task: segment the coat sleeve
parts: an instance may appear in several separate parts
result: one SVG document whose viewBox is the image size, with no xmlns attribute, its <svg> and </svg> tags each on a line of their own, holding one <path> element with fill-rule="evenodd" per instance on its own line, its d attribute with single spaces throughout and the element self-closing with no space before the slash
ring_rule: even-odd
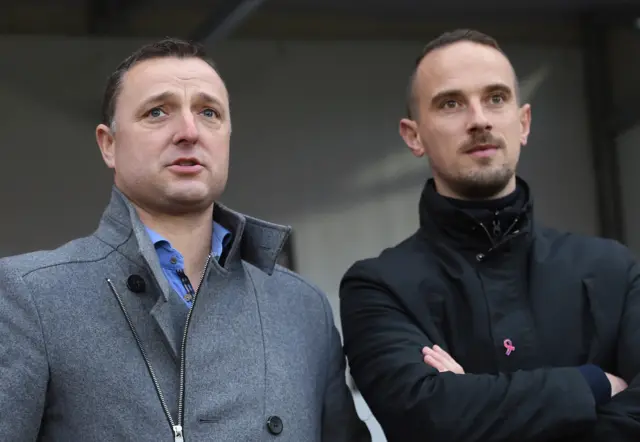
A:
<svg viewBox="0 0 640 442">
<path fill-rule="evenodd" d="M 371 437 L 367 426 L 359 417 L 355 408 L 354 400 L 346 382 L 346 359 L 344 355 L 341 339 L 334 323 L 332 310 L 327 300 L 323 297 L 328 327 L 327 332 L 328 336 L 329 356 L 327 363 L 327 380 L 323 407 L 322 426 L 322 442 L 371 442 Z"/>
<path fill-rule="evenodd" d="M 32 442 L 37 439 L 43 413 L 48 379 L 48 366 L 43 336 L 38 314 L 32 299 L 19 275 L 11 274 L 5 270 L 4 261 L 0 261 L 0 433 L 2 440 L 18 442 Z"/>
<path fill-rule="evenodd" d="M 414 324 L 390 290 L 379 278 L 374 268 L 361 263 L 352 266 L 341 282 L 341 314 L 345 348 L 353 377 L 364 398 L 389 439 L 393 441 L 422 442 L 426 440 L 456 442 L 490 442 L 560 440 L 565 436 L 583 433 L 596 423 L 596 406 L 590 387 L 576 368 L 547 368 L 496 374 L 466 374 L 440 373 L 423 362 L 421 350 L 424 346 L 433 344 L 422 330 Z"/>
<path fill-rule="evenodd" d="M 619 338 L 617 348 L 617 375 L 623 378 L 629 385 L 626 390 L 613 397 L 611 401 L 598 408 L 598 420 L 594 433 L 594 440 L 601 442 L 635 442 L 640 441 L 640 267 L 631 255 L 629 251 L 625 249 L 622 256 L 627 256 L 628 270 L 628 287 L 620 324 Z"/>
</svg>

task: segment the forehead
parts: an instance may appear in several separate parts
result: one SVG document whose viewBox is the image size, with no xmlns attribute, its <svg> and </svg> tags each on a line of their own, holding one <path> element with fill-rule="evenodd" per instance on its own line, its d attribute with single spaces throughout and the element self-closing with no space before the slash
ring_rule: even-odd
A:
<svg viewBox="0 0 640 442">
<path fill-rule="evenodd" d="M 456 43 L 437 49 L 426 55 L 419 65 L 416 78 L 418 90 L 423 94 L 434 95 L 443 90 L 456 90 L 469 91 L 479 89 L 487 85 L 496 84 L 504 84 L 515 89 L 515 73 L 508 59 L 500 51 L 485 45 L 466 41 Z"/>
<path fill-rule="evenodd" d="M 145 60 L 134 65 L 123 77 L 121 89 L 121 100 L 137 102 L 158 94 L 169 92 L 184 96 L 205 92 L 224 102 L 228 100 L 226 87 L 220 76 L 209 64 L 198 58 L 186 58 L 167 57 Z"/>
</svg>

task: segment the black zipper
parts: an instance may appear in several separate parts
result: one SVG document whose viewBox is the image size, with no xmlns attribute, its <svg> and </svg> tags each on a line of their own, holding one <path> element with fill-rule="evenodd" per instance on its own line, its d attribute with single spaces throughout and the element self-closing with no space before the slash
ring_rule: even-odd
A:
<svg viewBox="0 0 640 442">
<path fill-rule="evenodd" d="M 199 282 L 197 291 L 195 291 L 192 306 L 188 312 L 182 339 L 180 353 L 180 379 L 178 405 L 178 413 L 177 420 L 174 420 L 169 410 L 163 393 L 161 389 L 155 373 L 129 315 L 126 310 L 123 302 L 112 281 L 107 278 L 107 282 L 116 298 L 132 332 L 151 377 L 156 391 L 161 403 L 164 412 L 171 427 L 174 437 L 174 442 L 184 442 L 183 427 L 184 418 L 183 414 L 186 376 L 185 371 L 186 364 L 185 355 L 186 345 L 189 325 L 197 297 L 207 272 L 212 257 L 209 254 Z"/>
<path fill-rule="evenodd" d="M 478 223 L 482 228 L 488 237 L 491 241 L 492 245 L 485 253 L 480 253 L 476 255 L 476 261 L 482 261 L 490 254 L 522 234 L 523 232 L 519 230 L 512 231 L 519 221 L 520 217 L 518 215 L 513 221 L 505 232 L 501 239 L 496 243 L 488 230 L 483 223 Z"/>
</svg>

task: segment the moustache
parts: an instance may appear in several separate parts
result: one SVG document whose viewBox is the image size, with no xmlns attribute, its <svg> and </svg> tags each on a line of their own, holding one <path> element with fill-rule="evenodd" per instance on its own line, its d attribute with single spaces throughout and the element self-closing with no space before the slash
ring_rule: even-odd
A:
<svg viewBox="0 0 640 442">
<path fill-rule="evenodd" d="M 505 144 L 503 140 L 488 133 L 484 133 L 480 134 L 476 134 L 470 139 L 464 142 L 459 150 L 464 153 L 467 153 L 473 150 L 478 146 L 486 145 L 490 145 L 495 146 L 500 149 L 505 147 Z"/>
</svg>

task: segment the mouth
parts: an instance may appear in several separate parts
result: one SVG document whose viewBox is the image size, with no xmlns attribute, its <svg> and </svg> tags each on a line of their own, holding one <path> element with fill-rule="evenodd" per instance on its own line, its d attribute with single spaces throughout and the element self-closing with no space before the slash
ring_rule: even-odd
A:
<svg viewBox="0 0 640 442">
<path fill-rule="evenodd" d="M 200 162 L 197 159 L 193 158 L 180 158 L 171 163 L 171 166 L 181 166 L 185 167 L 194 166 L 201 166 Z"/>
<path fill-rule="evenodd" d="M 467 150 L 466 153 L 473 156 L 484 157 L 489 156 L 495 153 L 499 148 L 499 146 L 492 144 L 479 144 L 481 145 L 476 145 Z"/>
<path fill-rule="evenodd" d="M 195 158 L 179 158 L 171 163 L 168 168 L 174 173 L 180 175 L 196 175 L 200 173 L 204 168 L 202 164 Z"/>
</svg>

